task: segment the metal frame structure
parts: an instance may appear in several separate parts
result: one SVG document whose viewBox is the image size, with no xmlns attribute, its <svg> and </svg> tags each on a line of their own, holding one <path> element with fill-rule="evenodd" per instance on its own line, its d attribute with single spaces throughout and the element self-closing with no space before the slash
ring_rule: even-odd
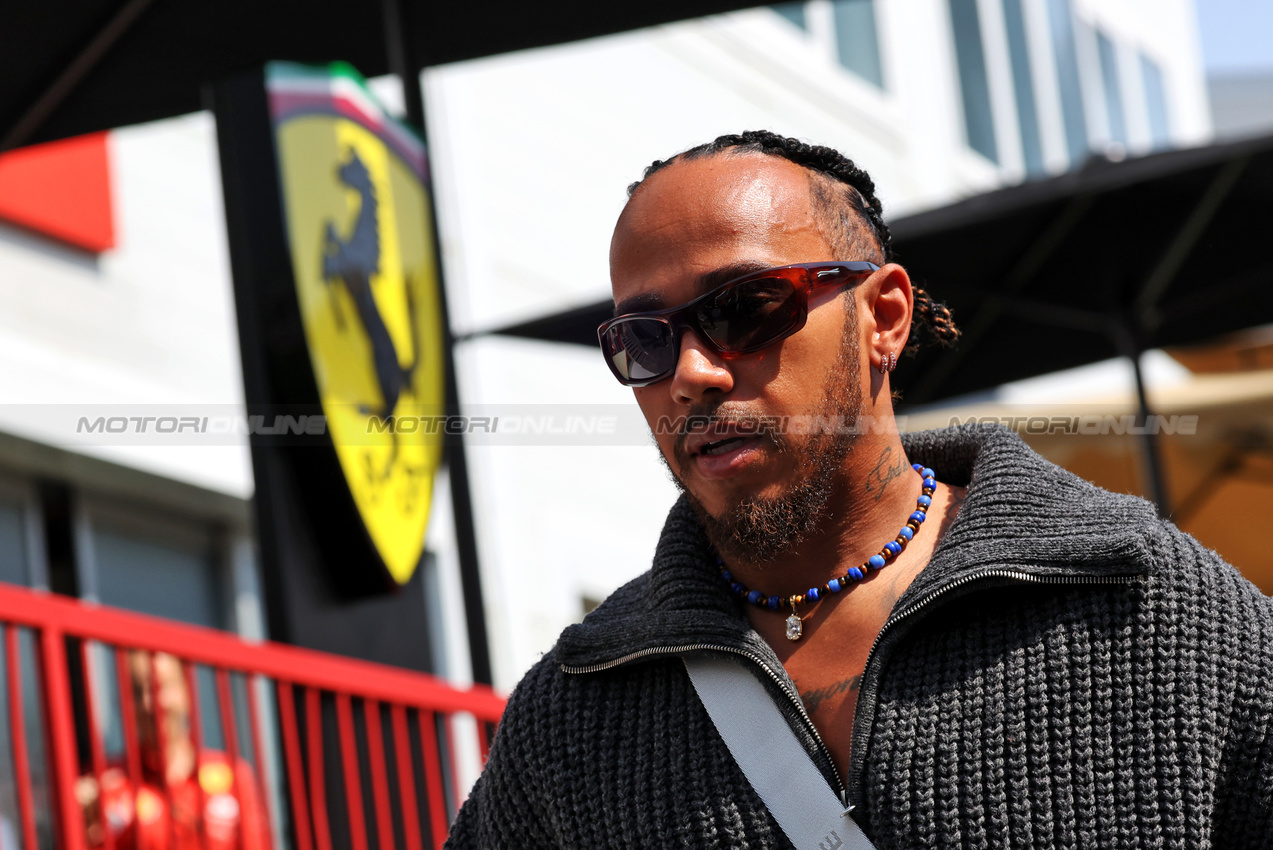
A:
<svg viewBox="0 0 1273 850">
<path fill-rule="evenodd" d="M 399 834 L 406 850 L 442 846 L 448 809 L 456 809 L 459 799 L 445 800 L 446 788 L 456 784 L 444 776 L 444 760 L 454 764 L 457 743 L 450 719 L 465 714 L 477 720 L 478 745 L 483 759 L 505 701 L 485 685 L 460 690 L 428 675 L 279 644 L 247 642 L 231 635 L 0 584 L 0 621 L 3 625 L 8 708 L 7 721 L 20 814 L 20 845 L 27 850 L 37 847 L 31 758 L 24 714 L 19 629 L 33 632 L 43 721 L 50 772 L 50 799 L 58 846 L 73 850 L 88 848 L 83 815 L 73 789 L 78 778 L 88 773 L 99 776 L 108 768 L 94 692 L 90 647 L 103 644 L 113 658 L 122 718 L 133 717 L 128 653 L 137 651 L 169 653 L 182 661 L 192 706 L 191 724 L 196 751 L 201 750 L 197 666 L 211 668 L 225 749 L 232 765 L 237 765 L 245 743 L 252 748 L 258 774 L 267 773 L 259 680 L 268 680 L 277 698 L 285 804 L 296 850 L 326 850 L 333 845 L 333 813 L 328 808 L 326 760 L 334 761 L 343 781 L 345 809 L 339 821 L 348 825 L 350 847 L 370 847 L 368 826 L 375 824 L 375 846 L 392 849 Z M 125 769 L 137 788 L 142 765 L 137 732 L 124 721 Z M 245 676 L 247 687 L 246 725 L 236 712 L 231 675 Z M 337 741 L 324 741 L 323 696 L 334 700 Z M 71 678 L 79 676 L 86 697 L 77 713 Z M 417 763 L 424 781 L 424 812 L 420 811 L 416 774 Z M 361 735 L 355 717 L 355 701 L 362 702 Z M 274 817 L 266 792 L 262 797 L 267 821 Z M 249 729 L 250 741 L 240 741 L 239 727 Z M 411 721 L 417 726 L 418 747 L 412 744 Z M 112 847 L 109 830 L 104 830 L 104 847 Z M 391 781 L 387 753 L 396 765 Z M 365 788 L 371 788 L 371 800 L 364 806 Z M 437 735 L 439 720 L 446 731 Z M 359 753 L 366 753 L 366 771 Z"/>
</svg>

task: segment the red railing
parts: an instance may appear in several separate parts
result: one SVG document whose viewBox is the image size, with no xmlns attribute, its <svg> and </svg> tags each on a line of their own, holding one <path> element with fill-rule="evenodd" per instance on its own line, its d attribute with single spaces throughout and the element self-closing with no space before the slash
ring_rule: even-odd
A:
<svg viewBox="0 0 1273 850">
<path fill-rule="evenodd" d="M 273 643 L 250 643 L 223 632 L 181 624 L 0 584 L 0 623 L 3 627 L 7 734 L 17 812 L 0 811 L 11 840 L 24 850 L 50 846 L 78 850 L 96 847 L 125 850 L 139 843 L 138 832 L 120 838 L 118 801 L 109 822 L 104 779 L 112 769 L 132 789 L 126 804 L 140 813 L 143 786 L 167 795 L 168 830 L 175 830 L 174 792 L 166 772 L 173 734 L 164 713 L 175 711 L 160 689 L 184 684 L 199 817 L 189 842 L 203 849 L 291 847 L 296 850 L 440 848 L 461 794 L 455 766 L 465 756 L 456 718 L 470 716 L 482 760 L 505 701 L 488 688 L 457 689 L 429 675 Z M 210 836 L 203 767 L 216 756 L 237 804 L 237 836 Z M 98 706 L 111 708 L 116 753 L 107 752 Z M 213 752 L 202 739 L 206 731 L 220 736 L 221 751 Z M 250 814 L 263 826 L 259 839 L 246 834 Z M 245 799 L 254 782 L 260 793 L 256 805 Z M 172 831 L 164 846 L 180 849 L 182 842 Z M 216 713 L 220 723 L 204 724 L 202 716 Z"/>
</svg>

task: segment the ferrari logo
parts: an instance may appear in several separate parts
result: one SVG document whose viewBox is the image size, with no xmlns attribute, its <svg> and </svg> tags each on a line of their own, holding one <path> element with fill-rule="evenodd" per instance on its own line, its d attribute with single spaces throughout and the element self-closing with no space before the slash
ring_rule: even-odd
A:
<svg viewBox="0 0 1273 850">
<path fill-rule="evenodd" d="M 444 399 L 442 334 L 427 192 L 416 166 L 403 153 L 404 144 L 418 144 L 401 132 L 387 139 L 386 120 L 367 93 L 348 75 L 331 77 L 328 103 L 314 97 L 311 78 L 303 106 L 279 113 L 280 93 L 296 75 L 318 76 L 318 71 L 271 65 L 270 81 L 284 198 L 299 305 L 317 386 L 341 467 L 363 521 L 391 576 L 401 585 L 409 580 L 422 555 L 434 477 L 442 455 L 442 428 L 396 428 L 404 413 L 414 424 L 424 416 L 441 413 Z"/>
</svg>

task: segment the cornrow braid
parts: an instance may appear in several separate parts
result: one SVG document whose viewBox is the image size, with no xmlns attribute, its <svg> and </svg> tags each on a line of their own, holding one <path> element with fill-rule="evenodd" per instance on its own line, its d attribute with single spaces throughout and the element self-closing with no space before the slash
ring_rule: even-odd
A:
<svg viewBox="0 0 1273 850">
<path fill-rule="evenodd" d="M 756 152 L 785 159 L 848 188 L 840 197 L 830 198 L 815 185 L 813 194 L 815 204 L 828 220 L 836 240 L 852 246 L 864 229 L 872 245 L 866 247 L 877 256 L 871 258 L 881 265 L 892 260 L 891 234 L 883 216 L 882 204 L 876 196 L 874 183 L 868 174 L 847 157 L 830 147 L 809 144 L 765 130 L 753 130 L 738 134 L 722 135 L 710 142 L 693 147 L 665 160 L 656 160 L 646 168 L 641 179 L 628 186 L 629 198 L 654 174 L 677 161 L 705 158 L 726 152 Z M 948 308 L 933 301 L 925 291 L 916 288 L 914 314 L 928 333 L 943 345 L 951 344 L 960 336 Z M 907 346 L 908 352 L 918 347 L 917 340 Z"/>
</svg>

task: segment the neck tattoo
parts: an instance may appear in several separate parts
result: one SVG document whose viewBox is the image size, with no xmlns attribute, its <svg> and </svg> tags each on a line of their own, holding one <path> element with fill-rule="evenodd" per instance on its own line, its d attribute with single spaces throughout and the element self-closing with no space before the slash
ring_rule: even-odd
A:
<svg viewBox="0 0 1273 850">
<path fill-rule="evenodd" d="M 718 555 L 717 562 L 722 578 L 736 596 L 756 606 L 775 611 L 779 610 L 785 601 L 792 610 L 786 621 L 786 638 L 796 642 L 803 634 L 802 621 L 811 614 L 799 615 L 799 606 L 818 601 L 828 594 L 838 593 L 846 587 L 861 580 L 870 572 L 878 571 L 897 558 L 919 530 L 924 522 L 936 488 L 935 472 L 919 463 L 911 467 L 922 476 L 922 492 L 917 501 L 917 506 L 894 540 L 887 542 L 881 550 L 860 566 L 851 568 L 842 576 L 830 580 L 820 587 L 811 587 L 803 593 L 793 595 L 784 600 L 780 596 L 766 594 L 762 591 L 750 589 L 735 579 Z"/>
</svg>

